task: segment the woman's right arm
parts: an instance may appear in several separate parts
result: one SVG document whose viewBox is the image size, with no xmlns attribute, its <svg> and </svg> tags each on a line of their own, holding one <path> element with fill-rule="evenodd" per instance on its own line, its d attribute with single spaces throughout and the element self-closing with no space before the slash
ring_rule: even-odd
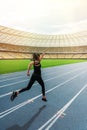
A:
<svg viewBox="0 0 87 130">
<path fill-rule="evenodd" d="M 32 66 L 34 63 L 33 61 L 29 63 L 28 67 L 27 76 L 30 76 L 30 70 Z"/>
</svg>

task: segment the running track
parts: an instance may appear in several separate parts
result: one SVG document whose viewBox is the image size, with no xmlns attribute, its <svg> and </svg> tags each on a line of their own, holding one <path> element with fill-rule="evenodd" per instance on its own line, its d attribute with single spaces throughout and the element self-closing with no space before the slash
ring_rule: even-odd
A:
<svg viewBox="0 0 87 130">
<path fill-rule="evenodd" d="M 13 90 L 17 90 L 22 88 L 26 86 L 28 82 L 30 77 L 26 77 L 26 71 L 18 72 L 7 74 L 0 75 L 0 130 L 87 130 L 87 62 L 83 62 L 85 63 L 79 63 L 48 68 L 42 69 L 42 76 L 45 83 L 46 90 L 46 94 L 48 101 L 44 103 L 41 99 L 41 89 L 40 85 L 36 82 L 35 83 L 30 90 L 25 92 L 21 94 L 12 102 L 10 100 L 10 96 Z"/>
</svg>

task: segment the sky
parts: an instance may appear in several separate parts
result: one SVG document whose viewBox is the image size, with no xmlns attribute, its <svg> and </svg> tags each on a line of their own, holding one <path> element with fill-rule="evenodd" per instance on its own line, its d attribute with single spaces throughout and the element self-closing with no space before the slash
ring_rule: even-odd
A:
<svg viewBox="0 0 87 130">
<path fill-rule="evenodd" d="M 16 29 L 25 31 L 30 32 L 44 34 L 61 34 L 70 33 L 87 30 L 87 0 L 0 0 L 0 25 L 6 26 L 9 27 Z"/>
</svg>

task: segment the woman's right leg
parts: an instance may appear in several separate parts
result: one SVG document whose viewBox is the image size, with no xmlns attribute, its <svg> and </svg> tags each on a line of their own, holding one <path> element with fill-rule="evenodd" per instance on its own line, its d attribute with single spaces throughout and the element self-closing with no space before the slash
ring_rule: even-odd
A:
<svg viewBox="0 0 87 130">
<path fill-rule="evenodd" d="M 27 87 L 24 88 L 18 91 L 18 93 L 21 93 L 30 89 L 35 81 L 35 78 L 32 74 L 32 76 L 27 86 Z"/>
<path fill-rule="evenodd" d="M 32 75 L 30 80 L 27 86 L 27 87 L 24 88 L 18 91 L 12 93 L 10 100 L 11 98 L 11 102 L 12 101 L 16 98 L 18 94 L 28 90 L 30 89 L 35 81 L 36 80 L 34 75 Z"/>
</svg>

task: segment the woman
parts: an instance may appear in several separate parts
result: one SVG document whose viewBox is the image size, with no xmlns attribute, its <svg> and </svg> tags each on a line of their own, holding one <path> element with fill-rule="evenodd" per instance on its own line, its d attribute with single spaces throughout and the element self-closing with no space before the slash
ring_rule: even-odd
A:
<svg viewBox="0 0 87 130">
<path fill-rule="evenodd" d="M 33 56 L 33 61 L 31 62 L 30 63 L 28 66 L 27 76 L 30 76 L 30 69 L 33 65 L 34 67 L 34 71 L 28 84 L 27 87 L 24 88 L 18 91 L 12 93 L 11 97 L 11 101 L 13 101 L 18 95 L 19 94 L 30 89 L 35 81 L 36 81 L 41 85 L 42 89 L 42 99 L 43 101 L 47 101 L 45 94 L 45 88 L 44 83 L 41 76 L 41 66 L 40 62 L 44 56 L 44 52 L 42 55 L 40 55 L 36 53 L 34 53 Z"/>
</svg>

